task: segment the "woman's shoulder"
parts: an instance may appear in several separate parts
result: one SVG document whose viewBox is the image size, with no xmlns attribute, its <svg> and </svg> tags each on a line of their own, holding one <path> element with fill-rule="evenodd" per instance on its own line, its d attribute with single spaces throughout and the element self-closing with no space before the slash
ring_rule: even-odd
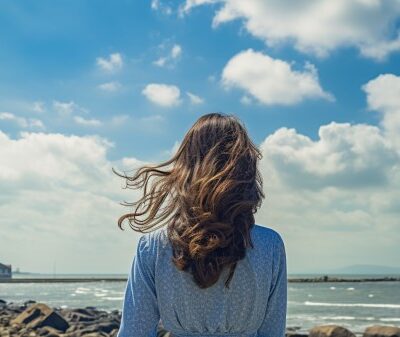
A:
<svg viewBox="0 0 400 337">
<path fill-rule="evenodd" d="M 263 241 L 267 241 L 272 242 L 275 244 L 283 244 L 283 239 L 280 233 L 272 228 L 256 224 L 255 223 L 254 228 L 254 236 L 261 239 Z"/>
<path fill-rule="evenodd" d="M 273 246 L 278 248 L 279 247 L 284 246 L 284 242 L 280 233 L 275 229 L 258 224 L 254 224 L 254 225 L 251 231 L 251 235 L 254 242 L 260 243 L 261 246 L 269 247 Z M 143 245 L 148 252 L 152 254 L 157 254 L 158 250 L 169 245 L 169 241 L 166 226 L 163 226 L 149 232 L 144 233 L 141 238 Z"/>
<path fill-rule="evenodd" d="M 157 249 L 162 245 L 166 245 L 168 242 L 168 240 L 165 226 L 163 226 L 150 231 L 143 234 L 142 235 L 140 240 L 144 240 L 142 241 L 145 242 L 147 249 L 151 253 L 156 253 Z"/>
</svg>

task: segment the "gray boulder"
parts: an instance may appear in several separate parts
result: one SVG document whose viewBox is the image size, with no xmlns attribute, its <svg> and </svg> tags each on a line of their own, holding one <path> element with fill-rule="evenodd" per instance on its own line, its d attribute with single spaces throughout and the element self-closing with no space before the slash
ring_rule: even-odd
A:
<svg viewBox="0 0 400 337">
<path fill-rule="evenodd" d="M 10 322 L 11 324 L 24 325 L 29 328 L 38 328 L 48 326 L 64 332 L 68 329 L 69 323 L 61 316 L 52 309 L 43 303 L 37 303 L 31 305 Z"/>
<path fill-rule="evenodd" d="M 387 326 L 376 325 L 374 326 L 368 327 L 363 334 L 363 337 L 400 337 L 400 329 L 399 327 Z"/>
<path fill-rule="evenodd" d="M 316 326 L 312 328 L 309 332 L 309 337 L 356 337 L 354 333 L 343 327 L 336 325 L 319 325 L 321 326 Z"/>
</svg>

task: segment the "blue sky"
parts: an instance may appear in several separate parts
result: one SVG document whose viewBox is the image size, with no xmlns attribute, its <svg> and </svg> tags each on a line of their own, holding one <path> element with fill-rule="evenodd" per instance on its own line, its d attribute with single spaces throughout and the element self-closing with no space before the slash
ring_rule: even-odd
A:
<svg viewBox="0 0 400 337">
<path fill-rule="evenodd" d="M 356 0 L 331 4 L 327 1 L 299 2 L 296 8 L 288 2 L 252 0 L 242 4 L 228 0 L 173 1 L 143 1 L 87 1 L 5 1 L 0 4 L 0 36 L 2 43 L 0 54 L 0 129 L 3 135 L 2 192 L 0 211 L 5 220 L 0 233 L 16 246 L 23 245 L 21 231 L 25 226 L 36 233 L 38 242 L 61 247 L 55 258 L 64 272 L 124 272 L 132 253 L 132 240 L 137 241 L 138 235 L 116 232 L 113 219 L 124 210 L 115 205 L 122 198 L 133 198 L 119 191 L 119 183 L 109 175 L 109 166 L 166 159 L 198 117 L 212 111 L 234 113 L 244 122 L 253 140 L 259 145 L 264 144 L 265 162 L 265 179 L 270 186 L 271 202 L 260 211 L 258 222 L 282 232 L 292 257 L 289 271 L 295 272 L 320 270 L 355 263 L 395 264 L 399 257 L 395 237 L 378 242 L 381 252 L 364 256 L 376 235 L 388 236 L 398 225 L 399 208 L 396 187 L 400 182 L 398 150 L 400 74 L 399 3 L 395 1 Z M 97 201 L 104 206 L 98 238 L 102 242 L 101 228 L 115 236 L 117 247 L 105 266 L 93 258 L 76 265 L 68 260 L 67 251 L 74 249 L 82 255 L 82 246 L 75 246 L 77 237 L 83 240 L 95 230 L 98 212 Z M 325 252 L 317 263 L 310 263 L 307 250 L 300 251 L 299 244 L 307 233 L 309 241 L 318 240 L 321 249 L 341 250 L 342 239 L 360 248 L 359 256 L 344 249 L 342 256 Z M 21 268 L 45 272 L 52 261 L 28 264 L 21 254 L 11 253 L 7 245 L 0 245 L 0 258 Z M 24 206 L 26 214 L 14 215 L 29 194 L 42 196 L 40 201 Z M 71 203 L 71 199 L 83 200 L 87 197 L 94 198 L 84 211 Z M 331 219 L 342 220 L 350 225 L 332 229 Z M 50 225 L 57 213 L 59 232 Z M 294 207 L 302 202 L 308 209 L 306 218 L 302 209 Z M 102 246 L 98 241 L 88 245 L 93 251 Z M 46 252 L 38 250 L 36 258 L 46 259 Z M 319 219 L 322 223 L 307 227 L 311 219 Z M 333 234 L 337 244 L 323 240 Z M 24 224 L 24 216 L 29 216 L 33 224 Z M 62 205 L 70 206 L 75 212 L 68 213 Z M 326 130 L 325 140 L 321 142 L 321 130 Z M 370 204 L 362 201 L 367 191 Z M 68 233 L 61 242 L 58 235 Z M 59 206 L 48 206 L 54 200 Z"/>
</svg>

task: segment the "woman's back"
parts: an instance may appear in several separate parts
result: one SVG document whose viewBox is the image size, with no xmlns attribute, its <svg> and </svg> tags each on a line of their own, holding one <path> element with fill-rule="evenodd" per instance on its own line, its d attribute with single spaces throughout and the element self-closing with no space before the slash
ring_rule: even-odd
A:
<svg viewBox="0 0 400 337">
<path fill-rule="evenodd" d="M 133 291 L 133 302 L 141 300 L 142 316 L 130 310 L 130 303 L 124 303 L 124 313 L 119 336 L 122 337 L 126 329 L 131 327 L 132 331 L 123 336 L 154 336 L 154 325 L 160 318 L 165 329 L 171 332 L 173 336 L 182 337 L 196 336 L 200 337 L 223 336 L 248 337 L 252 336 L 271 337 L 283 337 L 285 333 L 287 285 L 285 248 L 280 235 L 272 229 L 254 225 L 251 231 L 251 237 L 255 247 L 247 250 L 246 257 L 238 262 L 229 289 L 223 286 L 227 275 L 227 270 L 223 271 L 219 280 L 213 286 L 203 289 L 195 284 L 190 273 L 178 270 L 171 262 L 172 250 L 164 227 L 143 235 L 140 239 L 128 286 Z M 134 322 L 130 321 L 136 316 L 139 318 Z"/>
<path fill-rule="evenodd" d="M 280 235 L 271 229 L 255 225 L 255 215 L 264 197 L 262 176 L 258 166 L 262 153 L 249 137 L 246 128 L 236 116 L 219 113 L 210 113 L 200 117 L 188 131 L 172 158 L 159 164 L 141 166 L 133 175 L 117 174 L 126 179 L 126 188 L 143 190 L 143 196 L 134 202 L 122 204 L 134 208 L 117 220 L 122 230 L 122 223 L 127 220 L 131 228 L 145 234 L 140 238 L 127 284 L 119 337 L 144 337 L 155 336 L 159 322 L 176 337 L 196 336 L 201 337 L 217 336 L 242 337 L 254 336 L 267 337 L 283 337 L 285 333 L 286 303 L 286 261 L 284 245 Z"/>
</svg>

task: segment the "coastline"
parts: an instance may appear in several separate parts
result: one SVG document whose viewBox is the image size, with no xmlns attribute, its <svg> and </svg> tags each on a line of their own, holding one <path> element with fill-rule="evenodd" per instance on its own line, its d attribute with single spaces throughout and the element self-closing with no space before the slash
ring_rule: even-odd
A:
<svg viewBox="0 0 400 337">
<path fill-rule="evenodd" d="M 0 283 L 60 283 L 93 282 L 126 282 L 128 278 L 124 277 L 57 277 L 50 278 L 52 277 L 40 278 L 18 278 L 0 279 Z M 298 278 L 288 278 L 288 283 L 309 283 L 332 282 L 400 282 L 400 277 L 391 277 L 387 276 L 385 277 L 381 277 L 355 278 L 320 276 L 322 277 Z"/>
</svg>

